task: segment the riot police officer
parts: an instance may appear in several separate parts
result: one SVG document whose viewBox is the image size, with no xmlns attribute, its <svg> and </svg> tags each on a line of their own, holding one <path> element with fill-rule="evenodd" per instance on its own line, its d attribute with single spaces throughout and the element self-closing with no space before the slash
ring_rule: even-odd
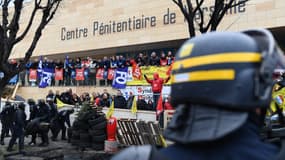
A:
<svg viewBox="0 0 285 160">
<path fill-rule="evenodd" d="M 53 130 L 52 140 L 55 141 L 57 138 L 59 132 L 61 131 L 62 136 L 61 137 L 62 140 L 66 140 L 66 124 L 69 128 L 71 127 L 70 120 L 70 115 L 75 111 L 72 109 L 64 109 L 60 111 L 59 110 L 58 114 L 55 119 L 52 123 L 51 125 L 54 126 L 52 130 Z"/>
<path fill-rule="evenodd" d="M 32 125 L 31 122 L 36 119 L 39 113 L 39 107 L 33 99 L 28 99 L 27 103 L 29 104 L 30 110 L 29 122 L 27 126 Z M 36 128 L 35 124 L 34 123 L 34 128 L 27 128 L 26 133 L 27 135 L 28 133 L 32 135 L 31 142 L 29 142 L 29 145 L 36 145 L 37 132 L 35 128 Z"/>
<path fill-rule="evenodd" d="M 177 109 L 172 118 L 164 133 L 165 137 L 175 143 L 158 151 L 149 146 L 139 147 L 134 147 L 122 152 L 112 159 L 118 160 L 121 159 L 167 159 L 192 160 L 260 160 L 284 159 L 276 146 L 262 141 L 260 137 L 260 129 L 263 124 L 266 111 L 270 104 L 272 87 L 273 82 L 272 77 L 275 67 L 279 66 L 284 67 L 285 65 L 283 54 L 275 43 L 273 36 L 269 31 L 261 29 L 241 32 L 213 32 L 198 36 L 186 41 L 177 53 L 173 66 L 171 91 L 172 105 Z M 122 158 L 127 155 L 129 158 Z"/>
<path fill-rule="evenodd" d="M 37 117 L 38 120 L 39 118 L 39 130 L 38 130 L 41 137 L 42 143 L 38 145 L 43 146 L 47 146 L 49 144 L 48 133 L 49 129 L 50 117 L 50 109 L 48 105 L 47 105 L 43 99 L 40 99 L 38 103 L 39 109 L 39 113 Z"/>
<path fill-rule="evenodd" d="M 15 107 L 8 101 L 7 101 L 0 114 L 1 123 L 2 123 L 1 137 L 0 141 L 1 145 L 4 145 L 4 140 L 5 136 L 7 136 L 12 127 L 13 119 L 14 112 L 16 111 Z"/>
<path fill-rule="evenodd" d="M 49 116 L 49 120 L 51 121 L 57 116 L 58 112 L 56 104 L 55 104 L 53 99 L 51 97 L 47 97 L 46 101 L 47 103 L 47 105 L 49 109 L 49 114 L 50 112 Z"/>
<path fill-rule="evenodd" d="M 24 131 L 26 119 L 25 109 L 25 105 L 24 103 L 20 103 L 13 117 L 14 119 L 12 126 L 12 138 L 10 140 L 7 150 L 8 152 L 12 151 L 12 148 L 15 143 L 17 138 L 19 139 L 19 143 L 18 141 L 19 147 L 19 152 L 21 152 L 24 148 Z"/>
<path fill-rule="evenodd" d="M 29 121 L 30 121 L 36 118 L 39 112 L 39 109 L 37 105 L 36 104 L 35 100 L 32 99 L 28 99 L 27 102 L 28 103 L 30 108 L 30 112 Z"/>
</svg>

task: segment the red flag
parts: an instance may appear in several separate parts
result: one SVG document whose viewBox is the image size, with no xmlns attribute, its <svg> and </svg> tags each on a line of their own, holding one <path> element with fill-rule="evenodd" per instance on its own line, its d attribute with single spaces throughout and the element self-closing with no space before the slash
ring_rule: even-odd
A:
<svg viewBox="0 0 285 160">
<path fill-rule="evenodd" d="M 99 68 L 97 71 L 96 76 L 97 79 L 104 79 L 104 69 L 103 68 Z"/>
<path fill-rule="evenodd" d="M 84 80 L 84 68 L 80 69 L 76 69 L 76 78 L 74 79 L 79 80 Z"/>
<path fill-rule="evenodd" d="M 108 78 L 107 76 L 108 80 L 113 80 L 114 79 L 115 69 L 109 68 L 108 71 Z"/>
<path fill-rule="evenodd" d="M 168 69 L 166 73 L 169 77 L 170 75 L 172 70 L 173 62 Z"/>
<path fill-rule="evenodd" d="M 158 99 L 156 110 L 156 115 L 159 115 L 162 111 L 163 113 L 163 104 L 162 100 L 163 102 L 162 98 L 162 94 L 160 94 L 159 101 Z"/>
<path fill-rule="evenodd" d="M 37 79 L 37 70 L 35 69 L 30 69 L 29 76 L 29 81 L 36 81 Z"/>
<path fill-rule="evenodd" d="M 142 73 L 140 68 L 138 64 L 137 66 L 137 62 L 136 64 L 135 60 L 131 60 L 132 68 L 132 72 L 133 78 L 140 80 L 141 80 L 142 76 Z"/>
<path fill-rule="evenodd" d="M 55 69 L 55 80 L 63 80 L 63 69 L 62 68 L 60 69 Z"/>
</svg>

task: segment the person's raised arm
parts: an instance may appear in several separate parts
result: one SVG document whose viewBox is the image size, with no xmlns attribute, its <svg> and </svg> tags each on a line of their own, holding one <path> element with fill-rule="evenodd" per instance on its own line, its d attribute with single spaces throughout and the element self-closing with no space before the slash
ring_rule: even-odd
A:
<svg viewBox="0 0 285 160">
<path fill-rule="evenodd" d="M 151 84 L 153 80 L 148 79 L 148 78 L 144 73 L 144 78 L 145 78 L 147 82 Z"/>
<path fill-rule="evenodd" d="M 169 81 L 171 77 L 169 75 L 164 81 L 164 83 L 167 83 Z"/>
</svg>

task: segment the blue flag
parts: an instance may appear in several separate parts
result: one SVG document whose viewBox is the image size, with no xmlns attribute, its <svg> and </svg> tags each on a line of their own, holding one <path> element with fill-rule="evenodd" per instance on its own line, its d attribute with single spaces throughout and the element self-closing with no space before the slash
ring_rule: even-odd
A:
<svg viewBox="0 0 285 160">
<path fill-rule="evenodd" d="M 43 66 L 42 56 L 40 56 L 40 59 L 38 65 L 37 72 L 37 76 L 40 80 L 42 78 Z"/>
<path fill-rule="evenodd" d="M 18 81 L 18 75 L 16 75 L 10 79 L 9 84 L 16 84 Z"/>
<path fill-rule="evenodd" d="M 128 75 L 128 67 L 124 67 L 126 68 L 117 68 L 114 75 L 114 78 L 112 86 L 113 88 L 122 89 L 126 88 L 126 84 Z"/>
<path fill-rule="evenodd" d="M 39 88 L 44 88 L 50 85 L 51 84 L 51 80 L 53 73 L 53 69 L 48 68 L 44 68 L 42 71 L 41 80 L 40 78 Z"/>
<path fill-rule="evenodd" d="M 69 63 L 69 58 L 66 54 L 64 64 L 64 69 L 66 69 L 68 67 Z"/>
</svg>

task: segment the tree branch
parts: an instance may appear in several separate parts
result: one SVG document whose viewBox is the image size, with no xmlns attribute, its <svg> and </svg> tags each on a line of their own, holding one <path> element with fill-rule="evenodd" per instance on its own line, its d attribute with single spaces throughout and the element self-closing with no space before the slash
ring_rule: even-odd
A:
<svg viewBox="0 0 285 160">
<path fill-rule="evenodd" d="M 212 26 L 215 22 L 216 24 L 217 18 L 218 17 L 220 12 L 223 7 L 223 1 L 225 0 L 215 0 L 215 5 L 213 13 L 207 25 L 206 24 L 205 30 L 208 31 L 211 26 L 211 31 L 212 29 L 211 25 Z"/>
<path fill-rule="evenodd" d="M 8 27 L 9 33 L 9 42 L 12 46 L 14 44 L 12 43 L 15 39 L 19 29 L 19 21 L 21 14 L 23 4 L 23 0 L 15 0 L 14 3 L 14 14 L 12 19 L 11 22 Z"/>
<path fill-rule="evenodd" d="M 187 20 L 188 26 L 190 37 L 194 37 L 195 35 L 195 31 L 194 24 L 193 19 L 194 21 L 193 8 L 192 3 L 188 0 L 186 1 L 187 3 L 188 12 L 184 7 L 184 5 L 182 1 L 183 0 L 177 0 L 179 1 L 174 0 L 173 1 L 180 9 L 185 19 Z"/>
<path fill-rule="evenodd" d="M 9 0 L 4 0 L 2 7 L 2 25 L 3 31 L 1 37 L 2 38 L 1 41 L 1 53 L 0 57 L 1 63 L 1 68 L 3 68 L 3 70 L 8 72 L 10 70 L 5 66 L 3 66 L 6 62 L 10 54 L 8 50 L 9 50 L 8 43 L 8 39 L 7 41 L 8 35 L 7 33 L 8 29 L 7 27 L 8 23 L 8 17 L 9 13 L 8 8 Z"/>
<path fill-rule="evenodd" d="M 0 81 L 0 90 L 9 82 L 10 78 L 24 69 L 26 64 L 30 58 L 42 34 L 42 32 L 46 25 L 53 19 L 56 12 L 59 7 L 61 0 L 44 0 L 46 1 L 38 0 L 34 0 L 34 7 L 27 25 L 24 29 L 23 33 L 17 37 L 20 28 L 19 23 L 23 6 L 24 0 L 0 0 L 0 3 L 2 7 L 2 23 L 0 25 L 0 71 L 6 75 Z M 42 10 L 42 15 L 38 26 L 35 26 L 36 30 L 34 34 L 32 41 L 25 54 L 24 60 L 20 62 L 20 64 L 16 67 L 8 62 L 8 59 L 12 51 L 13 47 L 25 37 L 31 29 L 36 15 L 38 10 Z M 10 2 L 14 1 L 14 10 L 13 17 L 11 17 L 11 21 L 9 25 L 9 12 L 8 7 Z M 1 96 L 1 90 L 0 93 Z"/>
<path fill-rule="evenodd" d="M 248 2 L 250 0 L 242 0 L 244 1 L 239 1 L 233 5 L 230 6 L 230 8 L 237 6 L 244 3 Z"/>
<path fill-rule="evenodd" d="M 42 16 L 41 21 L 39 25 L 36 30 L 35 34 L 30 46 L 27 51 L 26 50 L 25 56 L 23 60 L 19 65 L 18 69 L 21 70 L 25 67 L 25 65 L 29 60 L 32 55 L 33 52 L 36 46 L 36 45 L 40 38 L 42 34 L 42 31 L 45 27 L 50 21 L 53 17 L 57 10 L 60 4 L 61 0 L 56 0 L 51 3 L 47 3 L 47 4 L 44 8 L 46 9 L 42 9 Z"/>
<path fill-rule="evenodd" d="M 204 15 L 203 11 L 201 7 L 204 1 L 205 0 L 201 0 L 199 3 L 199 0 L 196 0 L 196 8 L 193 13 L 194 13 L 194 16 L 198 10 L 199 11 L 200 17 L 201 18 L 199 24 L 198 22 L 200 32 L 202 33 L 206 32 L 204 30 Z"/>
<path fill-rule="evenodd" d="M 232 5 L 235 0 L 229 0 L 231 1 L 227 3 L 229 4 L 225 4 L 225 6 L 223 2 L 223 8 L 221 9 L 221 13 L 220 14 L 217 18 L 217 20 L 216 24 L 212 25 L 212 26 L 211 30 L 216 30 L 219 23 L 220 23 L 228 9 L 231 8 Z"/>
<path fill-rule="evenodd" d="M 5 32 L 7 30 L 8 20 L 8 14 L 9 16 L 8 9 L 8 3 L 9 5 L 8 0 L 4 0 L 2 7 L 2 25 L 4 29 Z M 6 36 L 7 38 L 7 35 Z"/>
<path fill-rule="evenodd" d="M 49 18 L 47 19 L 47 23 L 49 23 L 51 19 L 53 19 L 54 16 L 60 4 L 60 1 L 62 0 L 57 0 L 59 1 L 55 1 L 53 2 L 57 4 L 54 4 L 53 3 L 50 10 L 51 10 L 50 14 L 51 13 Z M 54 9 L 53 7 L 55 5 Z"/>
<path fill-rule="evenodd" d="M 14 40 L 13 45 L 14 45 L 22 40 L 24 40 L 22 39 L 26 36 L 30 29 L 33 23 L 36 13 L 39 8 L 39 4 L 40 4 L 41 0 L 40 1 L 38 4 L 37 1 L 38 0 L 35 0 L 35 2 L 34 7 L 29 20 L 28 24 L 25 29 L 23 33 L 18 37 Z"/>
</svg>

